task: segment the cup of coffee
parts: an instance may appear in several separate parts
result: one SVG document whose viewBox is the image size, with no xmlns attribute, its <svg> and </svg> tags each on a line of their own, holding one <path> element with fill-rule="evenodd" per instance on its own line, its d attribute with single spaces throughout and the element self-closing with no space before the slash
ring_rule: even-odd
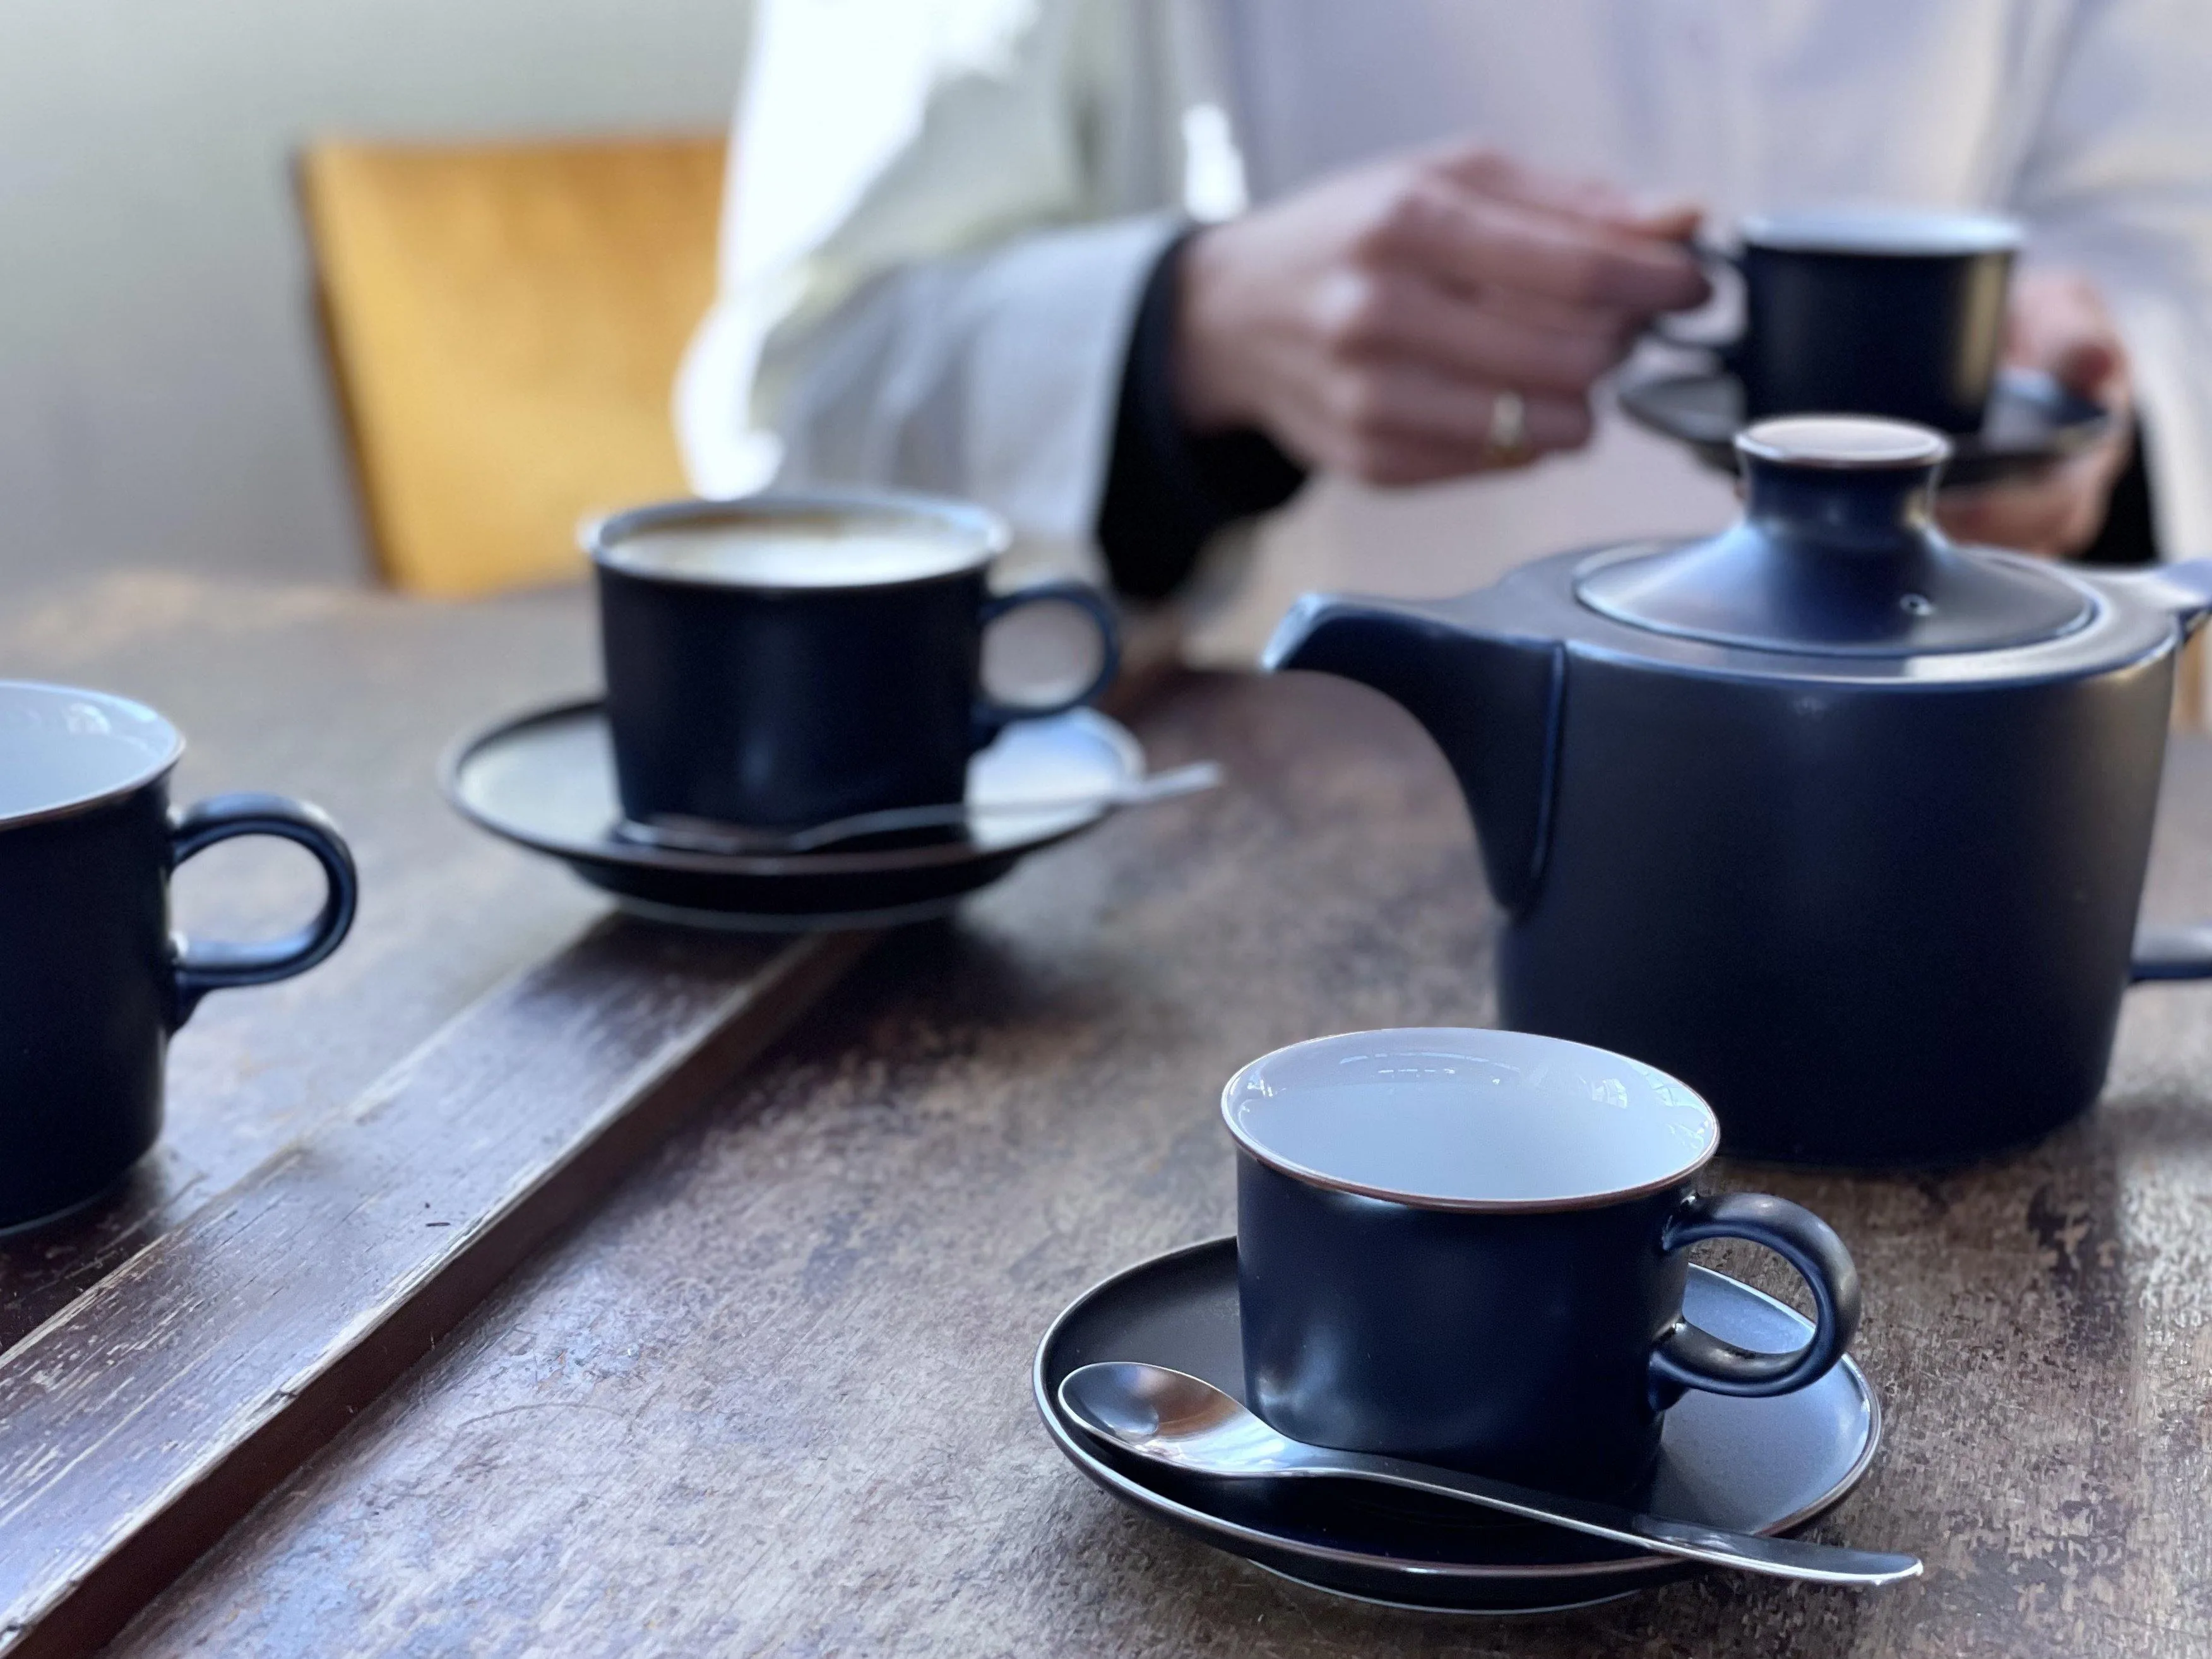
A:
<svg viewBox="0 0 2212 1659">
<path fill-rule="evenodd" d="M 173 813 L 167 781 L 184 747 L 177 729 L 150 708 L 117 696 L 50 685 L 0 681 L 0 1227 L 15 1226 L 64 1212 L 100 1194 L 153 1145 L 160 1128 L 166 1043 L 208 991 L 289 978 L 322 962 L 344 938 L 355 913 L 357 890 L 353 859 L 334 825 L 318 809 L 270 794 L 228 793 Z M 319 915 L 293 934 L 258 944 L 185 940 L 169 933 L 167 886 L 173 868 L 216 842 L 243 836 L 272 836 L 303 846 L 320 864 L 327 889 Z"/>
<path fill-rule="evenodd" d="M 1540 1036 L 1492 1030 L 1426 1029 L 1352 1033 L 1296 1044 L 1250 1063 L 1226 1085 L 1221 1109 L 1238 1150 L 1237 1236 L 1242 1336 L 1249 1405 L 1285 1436 L 1333 1448 L 1404 1456 L 1560 1492 L 1605 1494 L 1631 1487 L 1656 1458 L 1663 1412 L 1689 1389 L 1762 1396 L 1806 1388 L 1843 1358 L 1860 1318 L 1857 1279 L 1844 1246 L 1818 1217 L 1778 1197 L 1697 1194 L 1692 1179 L 1716 1152 L 1719 1127 L 1703 1099 L 1673 1078 L 1611 1052 Z M 1747 1353 L 1683 1321 L 1686 1245 L 1722 1236 L 1750 1240 L 1781 1254 L 1804 1279 L 1818 1311 L 1813 1336 L 1794 1353 Z"/>
<path fill-rule="evenodd" d="M 1747 219 L 1740 228 L 1741 251 L 1728 261 L 1741 273 L 1744 319 L 1740 337 L 1712 347 L 1742 384 L 1747 419 L 1795 413 L 1866 413 L 1912 421 L 1955 434 L 1981 429 L 2002 352 L 2008 287 L 2022 232 L 2010 219 L 1962 212 L 1837 210 L 1772 214 Z"/>
<path fill-rule="evenodd" d="M 987 578 L 1008 537 L 998 519 L 974 506 L 926 497 L 840 491 L 670 503 L 623 513 L 589 527 L 585 544 L 596 568 L 609 722 L 621 805 L 631 829 L 651 839 L 656 828 L 700 823 L 791 830 L 877 810 L 958 804 L 971 757 L 1008 723 L 1059 714 L 1094 699 L 1113 677 L 1118 649 L 1115 617 L 1106 598 L 1085 583 L 1055 580 L 994 596 Z M 1098 666 L 1073 694 L 1030 704 L 999 702 L 981 689 L 983 631 L 1012 610 L 1033 604 L 1073 606 L 1097 629 Z"/>
</svg>

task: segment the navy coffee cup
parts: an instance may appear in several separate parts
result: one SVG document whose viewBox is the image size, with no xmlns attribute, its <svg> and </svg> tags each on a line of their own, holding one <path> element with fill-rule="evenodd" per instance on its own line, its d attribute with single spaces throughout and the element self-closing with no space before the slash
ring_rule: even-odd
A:
<svg viewBox="0 0 2212 1659">
<path fill-rule="evenodd" d="M 1741 335 L 1714 349 L 1743 386 L 1746 419 L 1793 413 L 1862 413 L 1909 420 L 1955 434 L 1980 430 L 2001 356 L 2009 276 L 2022 237 L 2015 222 L 1991 216 L 1929 210 L 1837 210 L 1770 215 L 1747 219 L 1741 227 L 1741 252 L 1731 259 L 1741 276 L 1744 311 Z"/>
<path fill-rule="evenodd" d="M 631 834 L 678 833 L 692 823 L 792 830 L 880 810 L 955 804 L 963 798 L 969 760 L 1007 723 L 1061 713 L 1093 699 L 1111 678 L 1118 659 L 1115 617 L 1105 597 L 1083 582 L 1051 580 L 994 597 L 988 585 L 988 566 L 1007 543 L 997 518 L 969 504 L 917 496 L 838 490 L 672 503 L 628 511 L 590 527 L 586 544 L 596 567 L 609 721 L 620 801 Z M 1100 636 L 1098 670 L 1073 695 L 1036 704 L 994 702 L 981 687 L 983 630 L 1012 609 L 1036 603 L 1076 607 Z"/>
<path fill-rule="evenodd" d="M 317 809 L 269 794 L 226 794 L 173 813 L 166 785 L 184 744 L 175 727 L 150 708 L 116 696 L 51 685 L 0 682 L 0 1227 L 18 1225 L 73 1208 L 111 1187 L 154 1142 L 160 1130 L 166 1042 L 208 991 L 285 979 L 316 965 L 340 944 L 357 902 L 354 863 L 334 825 Z M 254 945 L 185 940 L 169 933 L 167 884 L 173 867 L 216 842 L 242 836 L 271 836 L 302 845 L 321 865 L 327 891 L 319 915 L 293 934 Z"/>
<path fill-rule="evenodd" d="M 1303 1042 L 1253 1061 L 1224 1088 L 1222 1110 L 1237 1146 L 1240 1307 L 1249 1404 L 1280 1432 L 1313 1444 L 1417 1459 L 1558 1491 L 1600 1494 L 1632 1486 L 1656 1457 L 1663 1412 L 1689 1388 L 1744 1396 L 1786 1394 L 1815 1382 L 1844 1356 L 1859 1321 L 1859 1289 L 1850 1259 L 1832 1229 L 1806 1210 L 1774 1196 L 1697 1194 L 1691 1182 L 1717 1148 L 1718 1124 L 1701 1097 L 1669 1076 L 1610 1052 L 1536 1035 L 1488 1030 L 1430 1029 L 1353 1033 Z M 1747 1239 L 1779 1253 L 1804 1277 L 1817 1310 L 1814 1336 L 1796 1352 L 1754 1354 L 1724 1343 L 1683 1320 L 1686 1245 L 1718 1237 Z"/>
</svg>

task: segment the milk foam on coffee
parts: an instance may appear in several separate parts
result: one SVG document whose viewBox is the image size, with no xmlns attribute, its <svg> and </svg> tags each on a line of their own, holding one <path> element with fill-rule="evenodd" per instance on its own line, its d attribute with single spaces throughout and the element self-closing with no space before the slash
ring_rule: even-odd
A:
<svg viewBox="0 0 2212 1659">
<path fill-rule="evenodd" d="M 605 554 L 610 562 L 633 574 L 710 584 L 798 589 L 863 586 L 926 580 L 971 568 L 983 562 L 987 552 L 975 540 L 928 524 L 891 518 L 780 517 L 674 525 L 640 532 L 613 544 Z"/>
<path fill-rule="evenodd" d="M 1718 1144 L 1718 1122 L 1699 1096 L 1663 1073 L 1607 1050 L 1518 1032 L 1448 1028 L 1346 1035 L 1296 1045 L 1249 1065 L 1225 1089 L 1222 1107 L 1232 1134 L 1262 1162 L 1322 1184 L 1438 1207 L 1498 1208 L 1590 1204 L 1680 1181 L 1711 1157 Z"/>
</svg>

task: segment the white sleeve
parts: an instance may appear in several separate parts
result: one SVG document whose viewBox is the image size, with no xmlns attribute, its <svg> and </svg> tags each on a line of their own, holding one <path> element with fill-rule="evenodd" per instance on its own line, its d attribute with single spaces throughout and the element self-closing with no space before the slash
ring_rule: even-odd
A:
<svg viewBox="0 0 2212 1659">
<path fill-rule="evenodd" d="M 2031 252 L 2039 260 L 2085 270 L 2104 289 L 2128 345 L 2148 431 L 2160 544 L 2170 557 L 2212 553 L 2212 8 L 2201 0 L 2084 0 L 2017 186 L 2015 204 L 2031 226 Z"/>
<path fill-rule="evenodd" d="M 1180 171 L 1175 31 L 1160 27 L 1163 0 L 761 0 L 732 141 L 718 300 L 688 352 L 677 391 L 678 428 L 694 486 L 704 494 L 733 494 L 769 481 L 873 483 L 957 494 L 990 504 L 1031 537 L 1087 542 L 1103 481 L 1126 340 L 1144 279 L 1175 228 Z"/>
</svg>

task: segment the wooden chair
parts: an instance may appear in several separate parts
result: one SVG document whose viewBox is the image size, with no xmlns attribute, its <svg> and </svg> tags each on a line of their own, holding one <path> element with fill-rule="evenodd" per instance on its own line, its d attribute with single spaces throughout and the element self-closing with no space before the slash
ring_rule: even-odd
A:
<svg viewBox="0 0 2212 1659">
<path fill-rule="evenodd" d="M 299 179 L 332 368 L 377 563 L 392 586 L 417 593 L 459 598 L 574 575 L 584 568 L 574 536 L 580 518 L 611 507 L 687 493 L 672 428 L 671 392 L 680 354 L 713 295 L 725 140 L 718 135 L 514 144 L 422 145 L 314 144 L 301 158 Z"/>
<path fill-rule="evenodd" d="M 2206 633 L 2201 630 L 2185 648 L 2178 665 L 2172 724 L 2176 731 L 2201 735 L 2212 728 L 2212 721 L 2208 721 L 2206 657 Z"/>
</svg>

